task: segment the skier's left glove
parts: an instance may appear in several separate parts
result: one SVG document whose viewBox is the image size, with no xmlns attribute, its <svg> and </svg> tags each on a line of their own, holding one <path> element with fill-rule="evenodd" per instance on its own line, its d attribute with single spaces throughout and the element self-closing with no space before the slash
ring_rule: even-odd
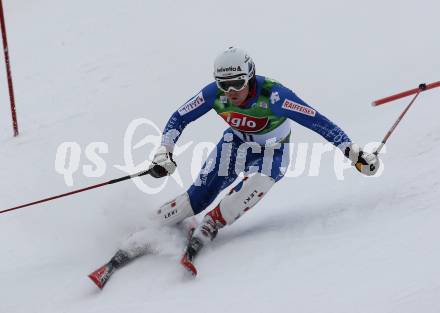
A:
<svg viewBox="0 0 440 313">
<path fill-rule="evenodd" d="M 365 175 L 370 176 L 375 175 L 379 168 L 379 161 L 378 157 L 374 154 L 362 151 L 358 145 L 352 143 L 344 149 L 344 155 L 352 161 L 352 163 L 359 172 Z"/>
<path fill-rule="evenodd" d="M 160 146 L 157 150 L 151 165 L 149 169 L 150 175 L 156 178 L 160 178 L 165 176 L 170 175 L 174 172 L 177 166 L 176 162 L 172 159 L 172 153 L 164 146 Z"/>
</svg>

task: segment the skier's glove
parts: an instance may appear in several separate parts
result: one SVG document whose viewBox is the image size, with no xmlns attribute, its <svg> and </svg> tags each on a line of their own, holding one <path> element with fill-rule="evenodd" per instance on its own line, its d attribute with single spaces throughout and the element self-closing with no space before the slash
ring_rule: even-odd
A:
<svg viewBox="0 0 440 313">
<path fill-rule="evenodd" d="M 160 146 L 157 150 L 151 165 L 149 169 L 150 171 L 150 175 L 156 178 L 160 178 L 165 176 L 170 175 L 174 172 L 177 166 L 176 162 L 172 159 L 172 152 L 168 151 L 165 146 Z"/>
<path fill-rule="evenodd" d="M 364 175 L 371 176 L 375 174 L 379 168 L 379 161 L 378 157 L 374 154 L 369 153 L 362 151 L 358 145 L 354 144 L 350 144 L 350 145 L 346 147 L 344 151 L 344 155 L 352 161 L 352 165 L 354 165 L 357 170 Z"/>
</svg>

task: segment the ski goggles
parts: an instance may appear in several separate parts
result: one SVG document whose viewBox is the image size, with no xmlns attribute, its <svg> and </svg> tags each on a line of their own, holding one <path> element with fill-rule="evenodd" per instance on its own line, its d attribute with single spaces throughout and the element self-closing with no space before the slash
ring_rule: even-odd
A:
<svg viewBox="0 0 440 313">
<path fill-rule="evenodd" d="M 247 77 L 245 75 L 241 75 L 241 76 L 242 77 L 230 79 L 232 78 L 224 79 L 216 77 L 216 83 L 219 89 L 223 91 L 224 92 L 236 91 L 240 91 L 244 89 L 247 85 L 248 81 Z"/>
</svg>

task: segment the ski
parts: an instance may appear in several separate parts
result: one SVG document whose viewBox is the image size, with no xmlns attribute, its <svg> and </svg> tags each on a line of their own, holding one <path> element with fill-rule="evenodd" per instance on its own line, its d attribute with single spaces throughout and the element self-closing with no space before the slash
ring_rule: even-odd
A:
<svg viewBox="0 0 440 313">
<path fill-rule="evenodd" d="M 95 283 L 98 288 L 103 289 L 106 283 L 107 283 L 111 276 L 115 271 L 116 270 L 114 266 L 109 262 L 88 275 L 89 278 Z"/>
<path fill-rule="evenodd" d="M 115 271 L 120 268 L 124 266 L 136 257 L 130 257 L 128 253 L 122 250 L 118 250 L 109 262 L 100 267 L 96 270 L 88 275 L 88 276 L 98 288 L 103 289 L 106 284 Z"/>
<path fill-rule="evenodd" d="M 185 253 L 182 257 L 180 261 L 180 263 L 186 271 L 187 270 L 193 277 L 197 276 L 197 270 L 194 264 L 193 263 L 190 259 L 187 253 Z"/>
<path fill-rule="evenodd" d="M 190 239 L 189 239 L 187 247 L 185 252 L 180 261 L 180 263 L 191 275 L 195 277 L 198 273 L 196 268 L 193 262 L 195 258 L 203 247 L 203 243 L 199 238 L 192 236 L 194 232 L 194 229 L 192 229 L 189 234 Z"/>
</svg>

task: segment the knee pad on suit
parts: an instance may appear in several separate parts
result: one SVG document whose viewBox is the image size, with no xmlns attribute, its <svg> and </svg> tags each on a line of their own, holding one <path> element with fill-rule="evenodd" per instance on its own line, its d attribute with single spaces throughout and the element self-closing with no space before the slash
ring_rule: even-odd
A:
<svg viewBox="0 0 440 313">
<path fill-rule="evenodd" d="M 188 194 L 185 192 L 174 199 L 164 204 L 158 209 L 156 213 L 156 217 L 161 225 L 174 225 L 182 221 L 186 218 L 194 215 L 193 210 L 190 203 Z"/>
<path fill-rule="evenodd" d="M 242 215 L 251 208 L 256 205 L 275 183 L 274 179 L 260 173 L 256 173 L 251 176 L 246 177 L 225 196 L 220 202 L 219 207 L 222 216 L 226 224 L 230 225 Z"/>
</svg>

